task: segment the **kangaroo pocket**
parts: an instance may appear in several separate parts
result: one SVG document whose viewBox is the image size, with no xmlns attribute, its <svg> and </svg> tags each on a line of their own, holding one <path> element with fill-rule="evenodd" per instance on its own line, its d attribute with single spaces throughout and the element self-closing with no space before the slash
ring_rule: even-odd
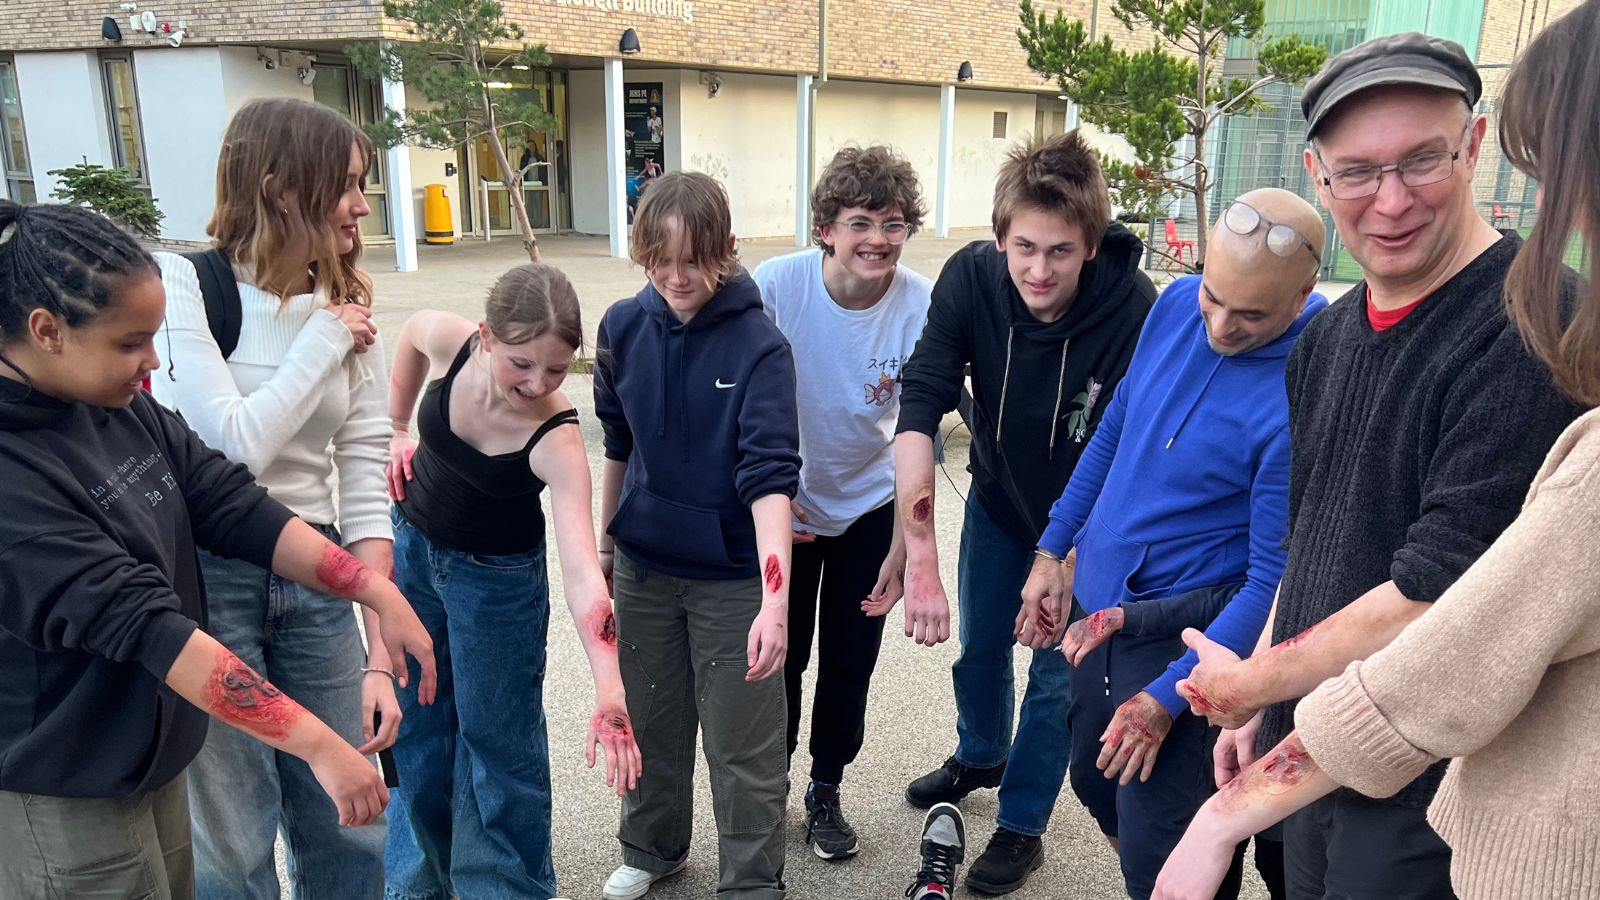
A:
<svg viewBox="0 0 1600 900">
<path fill-rule="evenodd" d="M 1077 557 L 1074 573 L 1073 593 L 1082 600 L 1085 609 L 1101 609 L 1128 600 L 1144 599 L 1132 588 L 1148 554 L 1148 545 L 1126 539 L 1107 528 L 1096 511 L 1076 537 Z"/>
<path fill-rule="evenodd" d="M 625 495 L 607 531 L 618 541 L 634 545 L 660 556 L 674 557 L 693 564 L 724 567 L 731 566 L 720 516 L 716 510 L 691 506 L 663 498 L 646 489 L 635 486 Z"/>
</svg>

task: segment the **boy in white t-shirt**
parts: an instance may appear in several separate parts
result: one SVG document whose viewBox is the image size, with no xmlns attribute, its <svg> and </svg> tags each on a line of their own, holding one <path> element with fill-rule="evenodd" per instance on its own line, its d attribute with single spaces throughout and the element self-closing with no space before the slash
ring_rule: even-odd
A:
<svg viewBox="0 0 1600 900">
<path fill-rule="evenodd" d="M 802 465 L 797 499 L 789 617 L 790 647 L 784 671 L 788 702 L 788 745 L 791 758 L 798 742 L 801 688 L 814 632 L 818 633 L 819 662 L 809 747 L 813 762 L 806 796 L 807 839 L 820 859 L 845 859 L 857 853 L 860 844 L 840 808 L 839 783 L 862 746 L 868 687 L 878 656 L 885 614 L 900 599 L 905 555 L 894 507 L 893 439 L 899 408 L 899 368 L 910 355 L 926 320 L 933 283 L 898 263 L 904 241 L 918 230 L 924 213 L 916 173 L 907 161 L 884 146 L 842 149 L 822 171 L 812 196 L 813 234 L 819 247 L 766 261 L 753 272 L 767 311 L 794 348 Z"/>
</svg>

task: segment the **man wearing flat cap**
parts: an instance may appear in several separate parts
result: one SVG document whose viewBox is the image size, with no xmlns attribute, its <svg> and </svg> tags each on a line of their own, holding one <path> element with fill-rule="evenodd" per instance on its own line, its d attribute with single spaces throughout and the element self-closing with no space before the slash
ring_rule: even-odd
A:
<svg viewBox="0 0 1600 900">
<path fill-rule="evenodd" d="M 1220 782 L 1246 766 L 1293 730 L 1294 700 L 1384 646 L 1461 575 L 1515 517 L 1533 475 L 1553 440 L 1580 410 L 1557 391 L 1503 314 L 1502 285 L 1521 239 L 1496 232 L 1475 210 L 1472 182 L 1487 124 L 1473 111 L 1483 87 L 1464 49 L 1448 40 L 1412 33 L 1375 38 L 1332 58 L 1304 90 L 1301 103 L 1308 127 L 1304 164 L 1347 247 L 1365 278 L 1306 328 L 1287 365 L 1291 454 L 1289 551 L 1273 612 L 1254 655 L 1245 661 L 1194 632 L 1185 635 L 1201 661 L 1180 689 L 1195 711 L 1226 727 L 1215 754 Z M 1426 822 L 1425 811 L 1444 771 L 1440 764 L 1390 798 L 1374 799 L 1341 789 L 1284 822 L 1286 883 L 1291 898 L 1450 898 L 1449 850 Z M 1506 614 L 1538 616 L 1538 597 Z"/>
</svg>

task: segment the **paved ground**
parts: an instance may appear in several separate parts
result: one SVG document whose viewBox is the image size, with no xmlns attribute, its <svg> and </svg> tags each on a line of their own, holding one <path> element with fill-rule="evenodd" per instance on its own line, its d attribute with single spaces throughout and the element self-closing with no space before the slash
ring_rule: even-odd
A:
<svg viewBox="0 0 1600 900">
<path fill-rule="evenodd" d="M 954 641 L 932 648 L 919 647 L 901 635 L 901 609 L 893 610 L 870 703 L 866 742 L 859 761 L 848 771 L 844 793 L 845 810 L 861 836 L 864 850 L 852 861 L 835 865 L 815 859 L 803 842 L 804 815 L 797 795 L 787 818 L 789 896 L 801 900 L 881 900 L 901 896 L 914 873 L 922 814 L 902 799 L 906 782 L 938 766 L 953 749 L 955 713 L 948 672 L 957 652 Z M 546 690 L 555 801 L 555 858 L 563 896 L 577 900 L 598 899 L 603 881 L 619 862 L 615 833 L 618 805 L 598 772 L 584 769 L 582 745 L 593 703 L 589 675 L 573 624 L 559 603 L 553 616 Z M 376 248 L 369 257 L 377 289 L 377 317 L 384 334 L 395 335 L 408 313 L 424 307 L 450 308 L 476 316 L 490 282 L 519 260 L 520 246 L 513 240 L 424 249 L 419 272 L 406 275 L 386 271 L 389 250 Z M 1046 862 L 1016 899 L 1079 898 L 1090 900 L 1124 897 L 1115 856 L 1068 790 L 1060 797 L 1046 841 Z M 583 302 L 585 330 L 591 336 L 601 313 L 614 299 L 634 293 L 645 279 L 629 261 L 609 258 L 605 238 L 549 238 L 543 242 L 545 257 L 569 273 Z M 712 897 L 716 886 L 716 847 L 707 780 L 703 766 L 696 774 L 695 839 L 687 871 L 659 885 L 649 897 L 670 900 Z M 944 582 L 953 599 L 961 499 L 967 488 L 965 430 L 957 429 L 951 440 L 936 507 Z M 977 232 L 950 240 L 918 237 L 909 244 L 903 259 L 916 270 L 935 277 L 944 260 L 967 241 L 989 237 Z M 600 439 L 587 376 L 570 376 L 565 389 L 580 413 L 593 469 L 598 472 Z M 984 790 L 964 803 L 972 861 L 993 829 L 995 792 Z M 753 242 L 739 247 L 747 266 L 794 249 L 785 242 Z M 1028 651 L 1017 651 L 1017 686 L 1024 685 Z M 559 567 L 551 566 L 552 596 L 561 597 Z M 1252 872 L 1245 897 L 1265 897 Z M 804 735 L 798 763 L 804 765 Z"/>
</svg>

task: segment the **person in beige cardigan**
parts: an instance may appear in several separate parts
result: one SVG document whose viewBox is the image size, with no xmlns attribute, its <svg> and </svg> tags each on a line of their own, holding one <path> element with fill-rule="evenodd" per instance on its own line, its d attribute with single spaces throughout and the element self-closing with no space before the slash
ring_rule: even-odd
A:
<svg viewBox="0 0 1600 900">
<path fill-rule="evenodd" d="M 1439 759 L 1454 759 L 1429 811 L 1428 820 L 1452 849 L 1451 881 L 1462 900 L 1505 900 L 1600 897 L 1600 598 L 1600 410 L 1579 417 L 1558 439 L 1535 478 L 1519 518 L 1438 601 L 1384 648 L 1329 680 L 1300 702 L 1295 714 L 1296 731 L 1226 785 L 1198 814 L 1159 876 L 1155 898 L 1212 898 L 1237 842 L 1342 786 L 1376 797 L 1390 796 Z M 1512 71 L 1503 96 L 1500 139 L 1508 160 L 1552 190 L 1543 196 L 1542 215 L 1508 276 L 1509 315 L 1562 390 L 1588 406 L 1600 402 L 1600 61 L 1600 0 L 1589 0 L 1538 36 Z M 1568 236 L 1576 229 L 1585 236 L 1588 276 L 1585 295 L 1565 327 L 1557 289 Z M 1201 667 L 1239 665 L 1202 646 Z"/>
</svg>

